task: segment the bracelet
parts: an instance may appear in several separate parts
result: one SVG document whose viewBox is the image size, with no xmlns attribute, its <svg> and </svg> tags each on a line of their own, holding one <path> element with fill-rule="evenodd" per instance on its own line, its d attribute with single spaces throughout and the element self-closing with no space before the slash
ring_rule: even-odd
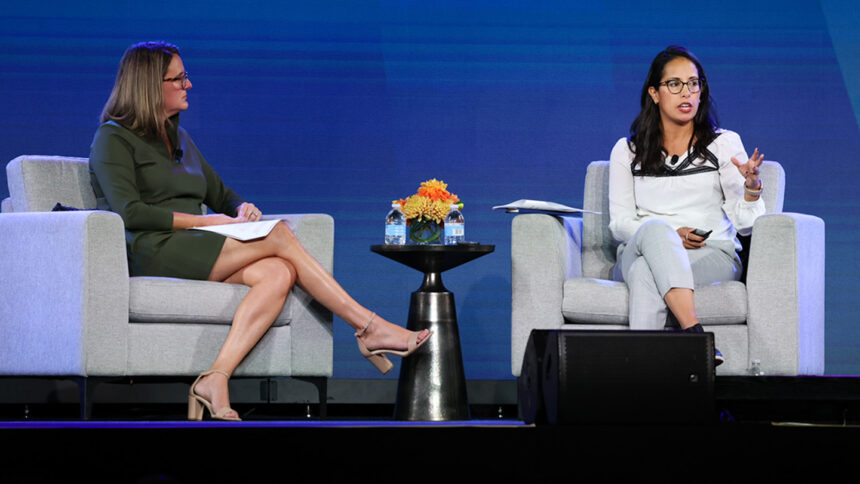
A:
<svg viewBox="0 0 860 484">
<path fill-rule="evenodd" d="M 762 193 L 762 189 L 754 190 L 752 190 L 745 188 L 745 194 L 750 196 L 751 197 L 760 197 L 761 193 Z"/>
<path fill-rule="evenodd" d="M 758 188 L 755 189 L 749 188 L 745 185 L 744 186 L 744 193 L 752 197 L 756 197 L 761 196 L 761 192 L 762 186 L 761 180 L 759 180 L 758 183 Z"/>
</svg>

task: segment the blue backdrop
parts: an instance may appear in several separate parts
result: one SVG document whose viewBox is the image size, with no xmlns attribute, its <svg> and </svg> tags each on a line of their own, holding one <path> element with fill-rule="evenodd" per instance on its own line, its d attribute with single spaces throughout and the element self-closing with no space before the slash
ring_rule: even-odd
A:
<svg viewBox="0 0 860 484">
<path fill-rule="evenodd" d="M 638 95 L 652 56 L 669 44 L 684 44 L 697 54 L 705 66 L 723 126 L 740 133 L 750 153 L 755 146 L 785 166 L 788 176 L 785 210 L 819 215 L 827 223 L 826 309 L 827 373 L 860 374 L 860 327 L 854 321 L 858 288 L 857 236 L 860 193 L 856 190 L 860 100 L 860 17 L 853 1 L 747 1 L 660 3 L 612 1 L 569 2 L 367 0 L 331 2 L 229 2 L 213 1 L 86 2 L 86 6 L 50 1 L 33 6 L 4 1 L 0 15 L 0 158 L 4 163 L 21 154 L 87 155 L 99 113 L 112 85 L 119 59 L 126 46 L 142 40 L 165 40 L 178 44 L 194 84 L 182 122 L 208 159 L 235 190 L 267 212 L 326 212 L 336 219 L 335 275 L 356 299 L 393 321 L 406 321 L 409 293 L 419 287 L 420 274 L 370 252 L 368 246 L 382 241 L 383 219 L 391 200 L 412 194 L 421 180 L 443 178 L 466 203 L 467 239 L 496 245 L 496 253 L 444 274 L 445 285 L 456 293 L 468 379 L 510 379 L 510 216 L 489 210 L 491 206 L 526 197 L 580 206 L 585 168 L 591 160 L 606 159 L 615 140 L 625 135 L 638 110 Z M 346 324 L 336 320 L 335 377 L 375 377 L 372 367 L 362 362 Z M 4 173 L 0 174 L 0 196 L 9 196 Z"/>
</svg>

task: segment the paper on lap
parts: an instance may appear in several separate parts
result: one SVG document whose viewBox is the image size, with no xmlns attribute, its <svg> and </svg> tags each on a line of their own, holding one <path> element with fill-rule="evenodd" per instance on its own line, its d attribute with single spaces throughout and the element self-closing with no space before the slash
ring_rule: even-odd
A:
<svg viewBox="0 0 860 484">
<path fill-rule="evenodd" d="M 256 239 L 266 237 L 280 221 L 280 219 L 273 219 L 263 221 L 238 223 L 196 227 L 190 228 L 193 230 L 201 230 L 215 232 L 240 241 L 247 241 Z"/>
</svg>

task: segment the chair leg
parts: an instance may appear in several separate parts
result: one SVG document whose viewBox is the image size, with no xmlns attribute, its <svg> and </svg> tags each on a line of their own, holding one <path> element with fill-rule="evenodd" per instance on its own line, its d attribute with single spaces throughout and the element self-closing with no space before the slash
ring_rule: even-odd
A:
<svg viewBox="0 0 860 484">
<path fill-rule="evenodd" d="M 92 399 L 90 393 L 90 384 L 89 386 L 87 377 L 72 377 L 73 380 L 77 385 L 79 389 L 79 396 L 80 416 L 81 420 L 89 420 L 91 416 L 92 406 Z"/>
<path fill-rule="evenodd" d="M 321 420 L 327 420 L 327 381 L 328 379 L 324 377 L 320 377 L 317 386 L 319 394 L 320 410 L 320 416 Z"/>
<path fill-rule="evenodd" d="M 73 377 L 73 379 L 79 388 L 80 416 L 81 420 L 90 420 L 92 417 L 92 413 L 95 391 L 99 384 L 103 382 L 106 379 L 94 377 Z"/>
</svg>

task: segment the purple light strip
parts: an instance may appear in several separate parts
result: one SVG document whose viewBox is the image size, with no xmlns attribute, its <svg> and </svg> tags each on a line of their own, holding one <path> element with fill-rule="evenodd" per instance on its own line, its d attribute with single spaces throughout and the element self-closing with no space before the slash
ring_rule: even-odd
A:
<svg viewBox="0 0 860 484">
<path fill-rule="evenodd" d="M 490 427 L 501 428 L 532 427 L 518 420 L 470 420 L 466 421 L 423 422 L 394 421 L 259 421 L 225 422 L 206 421 L 200 422 L 178 421 L 14 421 L 0 422 L 0 429 L 191 429 L 214 428 L 425 428 L 429 427 L 438 428 L 452 427 L 465 428 Z"/>
</svg>

